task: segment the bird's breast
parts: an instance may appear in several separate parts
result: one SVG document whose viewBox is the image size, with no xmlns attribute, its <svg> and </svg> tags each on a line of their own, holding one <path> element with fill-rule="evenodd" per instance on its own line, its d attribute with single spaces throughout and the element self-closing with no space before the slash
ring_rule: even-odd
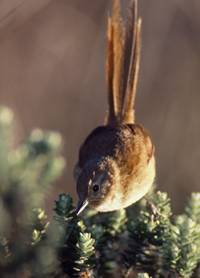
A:
<svg viewBox="0 0 200 278">
<path fill-rule="evenodd" d="M 125 189 L 123 183 L 118 182 L 114 185 L 114 189 L 111 195 L 107 197 L 105 201 L 100 204 L 99 205 L 96 209 L 101 212 L 105 212 L 117 210 L 128 207 L 129 206 L 136 202 L 146 195 L 152 186 L 155 178 L 155 159 L 153 155 L 148 164 L 143 170 L 137 178 L 135 176 L 130 179 L 129 179 L 128 183 Z"/>
</svg>

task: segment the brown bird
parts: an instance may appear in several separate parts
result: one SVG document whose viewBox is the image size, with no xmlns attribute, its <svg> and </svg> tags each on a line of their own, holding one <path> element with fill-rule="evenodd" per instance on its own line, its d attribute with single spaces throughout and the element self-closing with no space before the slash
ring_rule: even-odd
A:
<svg viewBox="0 0 200 278">
<path fill-rule="evenodd" d="M 79 152 L 79 159 L 74 171 L 77 184 L 77 191 L 79 198 L 77 209 L 77 215 L 89 204 L 92 208 L 103 212 L 117 210 L 131 205 L 143 197 L 150 189 L 154 181 L 155 175 L 155 168 L 154 147 L 147 131 L 140 125 L 135 123 L 135 97 L 138 80 L 141 46 L 141 20 L 137 15 L 137 0 L 131 1 L 126 23 L 122 18 L 120 3 L 118 0 L 113 1 L 112 15 L 108 17 L 107 38 L 107 61 L 106 68 L 108 91 L 108 115 L 105 125 L 99 126 L 91 132 L 82 145 Z"/>
</svg>

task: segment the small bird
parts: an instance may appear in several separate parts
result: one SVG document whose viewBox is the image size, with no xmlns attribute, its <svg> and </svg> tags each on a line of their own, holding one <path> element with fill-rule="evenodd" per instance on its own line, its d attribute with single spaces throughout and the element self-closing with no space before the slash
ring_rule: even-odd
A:
<svg viewBox="0 0 200 278">
<path fill-rule="evenodd" d="M 75 167 L 74 171 L 77 187 L 77 191 L 79 199 L 76 212 L 78 214 L 88 205 L 100 212 L 106 212 L 121 209 L 129 206 L 139 200 L 150 190 L 155 178 L 155 167 L 154 146 L 148 133 L 141 125 L 135 123 L 135 98 L 138 80 L 138 76 L 141 50 L 141 21 L 137 14 L 137 0 L 130 1 L 129 11 L 126 21 L 122 19 L 120 1 L 118 0 L 113 0 L 112 13 L 108 18 L 107 35 L 107 49 L 106 72 L 108 91 L 108 111 L 105 124 L 96 128 L 91 132 L 83 143 L 80 148 L 78 162 Z"/>
</svg>

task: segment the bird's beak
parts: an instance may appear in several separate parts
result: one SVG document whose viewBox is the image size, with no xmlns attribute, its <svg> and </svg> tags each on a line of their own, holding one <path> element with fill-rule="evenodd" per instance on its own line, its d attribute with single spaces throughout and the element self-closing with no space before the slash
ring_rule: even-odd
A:
<svg viewBox="0 0 200 278">
<path fill-rule="evenodd" d="M 81 201 L 79 200 L 76 210 L 76 214 L 78 215 L 87 207 L 89 203 L 87 199 L 83 201 Z"/>
</svg>

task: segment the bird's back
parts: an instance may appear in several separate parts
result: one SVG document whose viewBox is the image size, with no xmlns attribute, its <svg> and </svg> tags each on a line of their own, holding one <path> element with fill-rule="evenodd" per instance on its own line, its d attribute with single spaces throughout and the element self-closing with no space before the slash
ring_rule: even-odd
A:
<svg viewBox="0 0 200 278">
<path fill-rule="evenodd" d="M 109 157 L 116 161 L 121 171 L 130 174 L 136 169 L 136 165 L 140 164 L 139 162 L 143 163 L 147 163 L 153 154 L 153 146 L 151 142 L 150 138 L 148 134 L 144 129 L 144 128 L 137 124 L 120 124 L 122 125 L 104 126 L 100 126 L 93 130 L 88 136 L 82 145 L 80 149 L 79 156 L 79 167 L 82 168 L 90 161 L 97 161 L 102 158 Z M 145 154 L 141 157 L 141 153 Z"/>
</svg>

